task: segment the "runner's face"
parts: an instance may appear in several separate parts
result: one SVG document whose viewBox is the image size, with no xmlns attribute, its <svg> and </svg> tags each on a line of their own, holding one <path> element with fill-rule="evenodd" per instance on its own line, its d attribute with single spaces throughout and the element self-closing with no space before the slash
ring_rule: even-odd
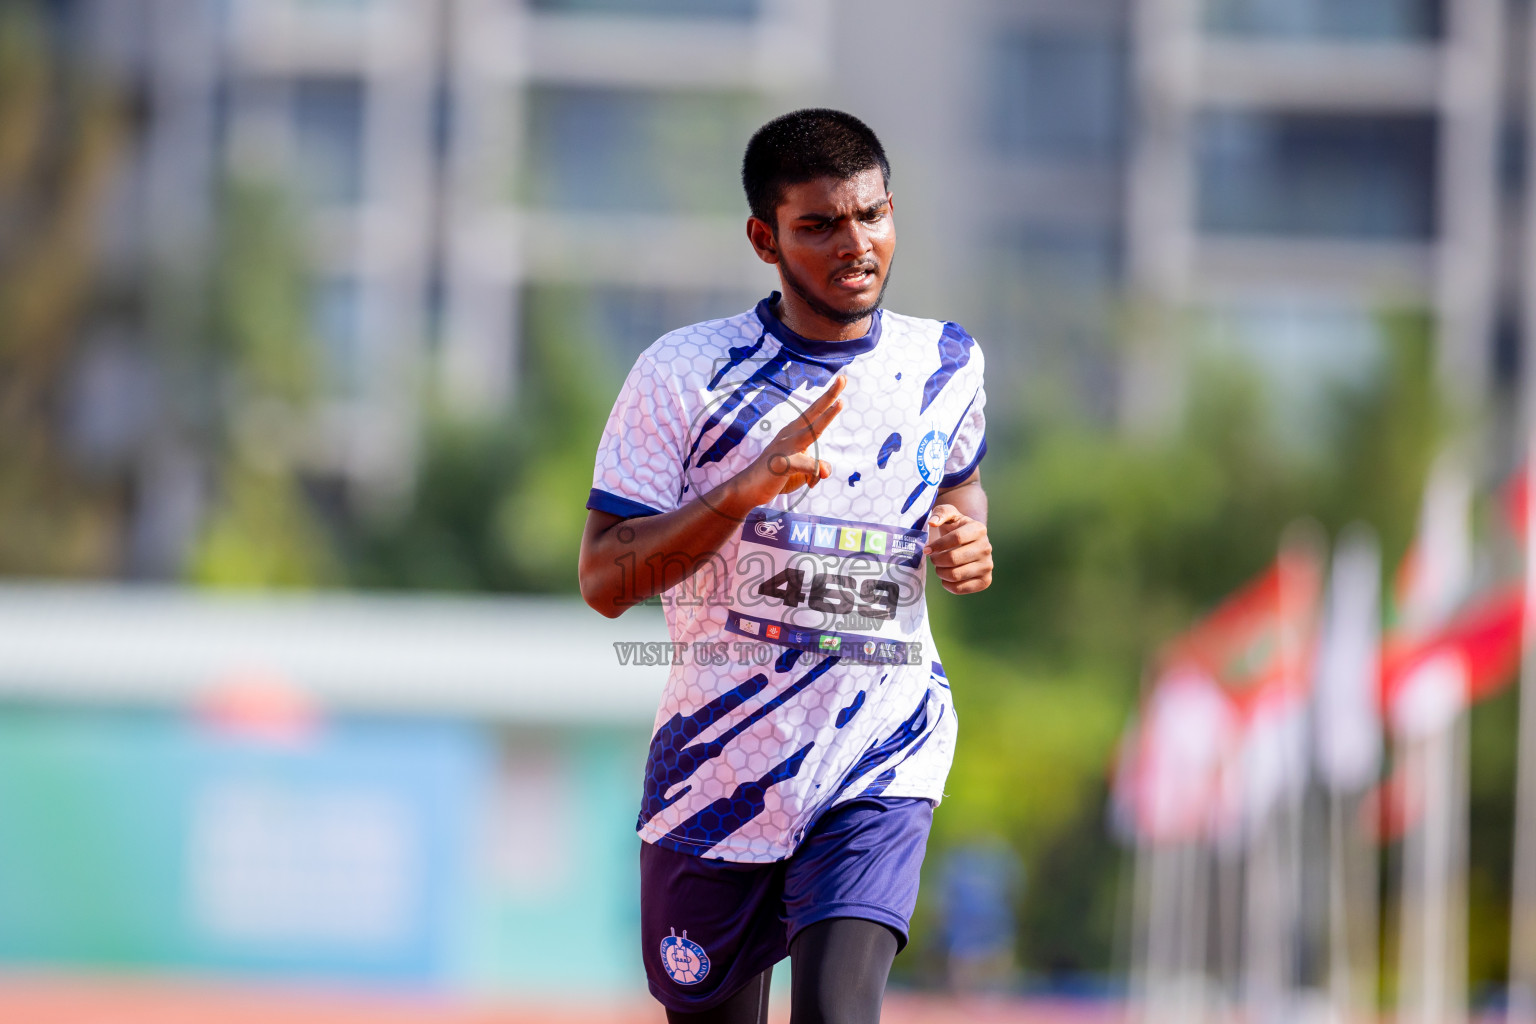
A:
<svg viewBox="0 0 1536 1024">
<path fill-rule="evenodd" d="M 787 187 L 777 210 L 778 229 L 774 241 L 779 269 L 787 289 L 793 290 L 814 312 L 836 322 L 853 323 L 872 313 L 880 305 L 895 248 L 895 232 L 891 194 L 886 189 L 881 171 L 873 168 L 846 179 L 825 177 Z"/>
</svg>

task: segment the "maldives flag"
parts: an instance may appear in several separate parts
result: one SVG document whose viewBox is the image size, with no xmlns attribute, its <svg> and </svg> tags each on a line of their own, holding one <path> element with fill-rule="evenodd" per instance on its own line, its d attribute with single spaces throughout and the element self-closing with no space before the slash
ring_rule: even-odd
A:
<svg viewBox="0 0 1536 1024">
<path fill-rule="evenodd" d="M 1506 581 L 1472 592 L 1471 486 L 1463 468 L 1444 458 L 1435 467 L 1428 482 L 1418 534 L 1397 576 L 1398 623 L 1384 644 L 1381 669 L 1381 704 L 1394 732 L 1403 737 L 1423 737 L 1448 726 L 1456 714 L 1471 703 L 1496 693 L 1513 678 L 1520 656 L 1524 591 L 1519 583 Z M 1499 500 L 1516 535 L 1523 535 L 1528 487 L 1523 471 L 1505 486 Z"/>
<path fill-rule="evenodd" d="M 1138 726 L 1122 745 L 1115 781 L 1116 814 L 1122 825 L 1155 842 L 1184 841 L 1232 834 L 1285 782 L 1306 693 L 1321 575 L 1317 557 L 1310 547 L 1296 545 L 1285 548 L 1272 566 L 1166 647 L 1140 712 Z"/>
<path fill-rule="evenodd" d="M 1514 678 L 1521 655 L 1524 602 L 1521 584 L 1505 580 L 1475 592 L 1472 583 L 1471 484 L 1464 468 L 1449 458 L 1438 460 L 1427 482 L 1417 535 L 1399 570 L 1395 590 L 1397 620 L 1382 647 L 1378 698 L 1391 733 L 1404 740 L 1422 740 L 1448 729 L 1457 715 L 1472 703 L 1495 694 Z M 1423 796 L 1408 785 L 1401 765 L 1377 788 L 1365 809 L 1365 819 L 1383 842 L 1397 838 L 1416 825 L 1423 810 Z M 1508 483 L 1497 500 L 1514 535 L 1524 538 L 1528 496 L 1527 478 L 1523 470 Z"/>
<path fill-rule="evenodd" d="M 1240 729 L 1231 704 L 1212 681 L 1197 672 L 1182 672 L 1161 678 L 1149 692 L 1136 725 L 1125 735 L 1120 747 L 1113 788 L 1114 817 L 1119 831 L 1160 843 L 1199 840 L 1220 829 L 1226 773 Z"/>
<path fill-rule="evenodd" d="M 1307 691 L 1321 578 L 1319 559 L 1310 547 L 1295 545 L 1285 548 L 1270 568 L 1219 606 L 1202 621 L 1168 645 L 1161 659 L 1163 677 L 1178 672 L 1196 671 L 1216 682 L 1243 718 L 1300 699 Z"/>
<path fill-rule="evenodd" d="M 1407 736 L 1424 736 L 1443 726 L 1461 708 L 1496 693 L 1513 678 L 1519 665 L 1524 607 L 1522 587 L 1508 586 L 1483 594 L 1443 626 L 1426 636 L 1389 637 L 1382 657 L 1382 701 L 1397 734 Z"/>
<path fill-rule="evenodd" d="M 1500 503 L 1508 523 L 1517 538 L 1523 542 L 1526 538 L 1529 520 L 1530 502 L 1530 488 L 1528 467 L 1522 466 L 1505 485 L 1500 496 Z"/>
<path fill-rule="evenodd" d="M 1516 677 L 1521 654 L 1525 595 L 1520 585 L 1506 585 L 1483 593 L 1445 624 L 1428 635 L 1397 634 L 1388 638 L 1382 653 L 1380 688 L 1381 704 L 1396 736 L 1408 739 L 1424 739 L 1447 727 L 1457 713 L 1472 703 L 1495 694 Z M 1400 768 L 1378 786 L 1363 813 L 1363 821 L 1381 842 L 1393 841 L 1417 824 L 1423 811 L 1422 794 L 1411 791 Z"/>
</svg>

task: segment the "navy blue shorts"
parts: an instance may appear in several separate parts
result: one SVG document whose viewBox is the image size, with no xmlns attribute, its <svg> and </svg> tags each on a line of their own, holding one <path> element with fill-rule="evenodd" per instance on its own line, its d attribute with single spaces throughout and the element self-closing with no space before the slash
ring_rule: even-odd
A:
<svg viewBox="0 0 1536 1024">
<path fill-rule="evenodd" d="M 789 859 L 771 864 L 741 864 L 720 861 L 641 843 L 641 941 L 650 992 L 668 1009 L 697 1013 L 718 1004 L 786 955 L 800 929 L 833 917 L 857 917 L 886 925 L 898 936 L 898 948 L 905 947 L 933 812 L 933 803 L 921 798 L 857 798 L 825 812 Z"/>
</svg>

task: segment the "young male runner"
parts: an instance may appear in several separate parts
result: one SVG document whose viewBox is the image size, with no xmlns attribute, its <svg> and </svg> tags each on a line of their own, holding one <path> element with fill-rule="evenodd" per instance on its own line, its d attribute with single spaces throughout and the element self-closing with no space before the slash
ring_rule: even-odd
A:
<svg viewBox="0 0 1536 1024">
<path fill-rule="evenodd" d="M 923 590 L 927 556 L 945 589 L 965 595 L 988 587 L 993 566 L 978 465 L 985 452 L 981 350 L 959 325 L 902 316 L 879 309 L 896 243 L 888 162 L 872 130 L 847 113 L 813 108 L 785 115 L 760 128 L 748 145 L 741 172 L 751 212 L 746 232 L 760 259 L 776 266 L 783 286 L 749 312 L 672 331 L 643 352 L 622 387 L 599 446 L 580 563 L 581 593 L 608 617 L 660 593 L 677 651 L 651 742 L 640 813 L 643 956 L 651 990 L 674 1022 L 765 1021 L 770 969 L 787 954 L 791 959 L 793 1024 L 876 1022 L 891 961 L 906 941 L 927 836 L 952 758 L 956 722 L 949 687 L 929 633 Z"/>
</svg>

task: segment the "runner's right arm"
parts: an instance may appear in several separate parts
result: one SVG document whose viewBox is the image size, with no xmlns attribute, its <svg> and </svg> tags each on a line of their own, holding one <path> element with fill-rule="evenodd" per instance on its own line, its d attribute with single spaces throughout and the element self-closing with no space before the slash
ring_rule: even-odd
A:
<svg viewBox="0 0 1536 1024">
<path fill-rule="evenodd" d="M 781 429 L 754 462 L 740 474 L 672 512 L 632 518 L 590 509 L 581 542 L 579 573 L 581 594 L 591 608 L 612 619 L 630 607 L 669 589 L 695 573 L 726 542 L 752 509 L 768 503 L 780 494 L 816 484 L 830 475 L 831 466 L 808 452 L 843 407 L 839 398 L 847 379 L 839 374 L 824 392 L 803 414 Z"/>
</svg>

